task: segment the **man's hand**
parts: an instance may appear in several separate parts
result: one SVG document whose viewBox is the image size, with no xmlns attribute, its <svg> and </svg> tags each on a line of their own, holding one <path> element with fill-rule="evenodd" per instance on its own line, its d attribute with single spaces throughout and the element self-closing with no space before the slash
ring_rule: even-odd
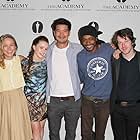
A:
<svg viewBox="0 0 140 140">
<path fill-rule="evenodd" d="M 113 56 L 115 59 L 119 59 L 120 57 L 121 51 L 118 49 L 116 49 L 113 54 Z"/>
</svg>

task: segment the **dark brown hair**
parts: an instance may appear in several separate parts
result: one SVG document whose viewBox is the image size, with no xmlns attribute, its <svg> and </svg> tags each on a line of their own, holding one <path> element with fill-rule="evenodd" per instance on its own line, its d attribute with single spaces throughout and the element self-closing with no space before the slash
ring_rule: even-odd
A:
<svg viewBox="0 0 140 140">
<path fill-rule="evenodd" d="M 136 46 L 135 42 L 136 38 L 134 37 L 132 29 L 128 28 L 124 28 L 124 29 L 119 30 L 115 32 L 111 40 L 112 44 L 117 48 L 118 48 L 118 44 L 117 37 L 119 36 L 123 38 L 124 38 L 128 37 L 131 41 L 132 42 L 132 46 L 135 47 Z"/>
<path fill-rule="evenodd" d="M 64 18 L 59 18 L 55 20 L 54 20 L 51 26 L 52 30 L 55 31 L 57 25 L 63 24 L 68 26 L 69 32 L 71 29 L 71 22 Z"/>
<path fill-rule="evenodd" d="M 28 69 L 28 73 L 29 71 L 31 66 L 33 62 L 34 49 L 33 48 L 34 44 L 36 46 L 40 41 L 44 41 L 48 43 L 49 43 L 49 41 L 47 37 L 43 36 L 39 36 L 35 38 L 32 43 L 30 53 L 29 51 L 28 58 L 29 58 L 28 61 L 29 62 Z"/>
</svg>

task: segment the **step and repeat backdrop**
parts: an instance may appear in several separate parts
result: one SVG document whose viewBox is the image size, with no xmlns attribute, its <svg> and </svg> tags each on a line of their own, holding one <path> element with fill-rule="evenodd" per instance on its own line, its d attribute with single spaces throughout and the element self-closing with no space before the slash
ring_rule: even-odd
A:
<svg viewBox="0 0 140 140">
<path fill-rule="evenodd" d="M 92 21 L 96 21 L 99 25 L 99 30 L 104 32 L 100 35 L 100 39 L 107 41 L 105 42 L 110 42 L 111 37 L 116 30 L 127 27 L 132 28 L 133 31 L 136 38 L 136 45 L 137 43 L 136 49 L 140 51 L 140 32 L 139 28 L 140 24 L 140 0 L 0 0 L 0 35 L 7 33 L 12 34 L 16 39 L 19 47 L 18 49 L 18 53 L 26 56 L 30 49 L 31 43 L 34 38 L 39 35 L 45 35 L 49 38 L 50 44 L 53 40 L 53 37 L 51 29 L 51 25 L 53 21 L 57 18 L 65 18 L 71 21 L 72 25 L 72 29 L 70 39 L 72 41 L 79 43 L 77 33 L 79 28 L 87 24 Z M 110 122 L 108 122 L 106 133 L 106 139 L 112 139 L 112 132 L 110 126 Z M 76 140 L 80 140 L 80 119 L 77 130 L 77 135 Z M 44 140 L 48 140 L 48 132 L 47 123 L 46 123 Z M 65 131 L 64 130 L 64 124 L 63 122 L 61 132 L 61 139 L 63 140 Z"/>
</svg>

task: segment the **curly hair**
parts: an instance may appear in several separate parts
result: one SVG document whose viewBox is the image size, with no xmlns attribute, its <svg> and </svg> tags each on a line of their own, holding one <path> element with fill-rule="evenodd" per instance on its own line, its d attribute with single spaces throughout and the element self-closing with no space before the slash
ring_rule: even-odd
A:
<svg viewBox="0 0 140 140">
<path fill-rule="evenodd" d="M 10 34 L 5 34 L 1 36 L 0 37 L 0 67 L 4 69 L 5 67 L 4 59 L 5 59 L 3 52 L 3 42 L 6 38 L 10 38 L 14 41 L 16 48 L 18 48 L 17 43 L 14 37 Z M 16 55 L 16 54 L 17 53 L 13 54 Z"/>
</svg>

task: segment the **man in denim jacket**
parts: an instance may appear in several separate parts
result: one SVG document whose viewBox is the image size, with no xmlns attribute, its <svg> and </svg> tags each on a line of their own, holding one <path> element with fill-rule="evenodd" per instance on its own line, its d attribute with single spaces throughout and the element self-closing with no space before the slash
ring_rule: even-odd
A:
<svg viewBox="0 0 140 140">
<path fill-rule="evenodd" d="M 68 39 L 70 34 L 71 28 L 71 24 L 69 20 L 62 18 L 61 18 L 54 20 L 54 21 L 51 26 L 55 40 L 49 47 L 47 55 L 48 73 L 47 94 L 50 98 L 50 103 L 48 103 L 48 114 L 49 132 L 50 140 L 60 140 L 59 132 L 61 125 L 61 121 L 64 116 L 66 133 L 65 140 L 74 140 L 76 135 L 76 130 L 78 121 L 80 114 L 80 82 L 78 74 L 77 63 L 77 56 L 78 52 L 82 49 L 81 45 L 74 43 L 70 42 Z"/>
</svg>

